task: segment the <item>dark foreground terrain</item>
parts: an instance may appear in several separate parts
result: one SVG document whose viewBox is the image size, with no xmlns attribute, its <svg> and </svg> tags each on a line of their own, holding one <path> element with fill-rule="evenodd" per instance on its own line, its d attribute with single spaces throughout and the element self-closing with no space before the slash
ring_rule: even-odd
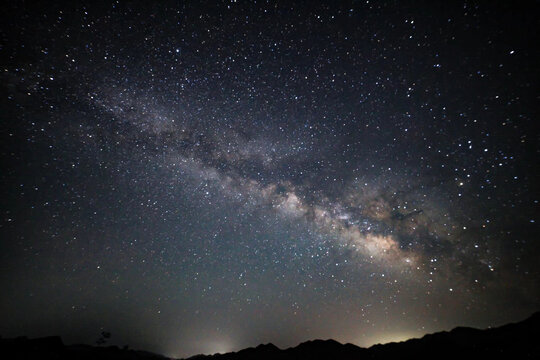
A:
<svg viewBox="0 0 540 360">
<path fill-rule="evenodd" d="M 317 340 L 305 342 L 295 347 L 282 350 L 271 344 L 261 345 L 234 353 L 211 355 L 198 355 L 188 359 L 193 360 L 210 359 L 214 360 L 275 359 L 281 360 L 298 359 L 453 359 L 461 357 L 483 359 L 501 355 L 505 358 L 523 359 L 528 358 L 535 359 L 540 358 L 540 311 L 522 322 L 505 325 L 497 328 L 483 330 L 461 327 L 449 331 L 426 335 L 419 339 L 412 339 L 404 342 L 373 346 L 366 349 L 350 344 L 341 344 L 333 340 Z M 12 339 L 0 339 L 0 358 L 5 359 L 134 359 L 167 359 L 162 356 L 142 351 L 123 349 L 114 346 L 64 345 L 60 337 L 51 337 L 32 339 L 23 337 Z"/>
</svg>

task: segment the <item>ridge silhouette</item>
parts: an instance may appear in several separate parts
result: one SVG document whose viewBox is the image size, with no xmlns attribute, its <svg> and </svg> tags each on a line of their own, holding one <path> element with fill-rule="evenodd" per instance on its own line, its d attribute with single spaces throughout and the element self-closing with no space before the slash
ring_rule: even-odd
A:
<svg viewBox="0 0 540 360">
<path fill-rule="evenodd" d="M 230 353 L 209 355 L 196 355 L 187 359 L 192 360 L 210 359 L 215 360 L 265 360 L 270 359 L 285 360 L 308 359 L 342 359 L 346 360 L 359 359 L 454 359 L 462 356 L 485 358 L 489 356 L 503 356 L 507 358 L 532 359 L 540 358 L 540 341 L 537 335 L 540 331 L 540 311 L 522 321 L 484 330 L 466 327 L 457 327 L 450 331 L 445 331 L 424 335 L 423 337 L 395 343 L 378 344 L 365 349 L 352 344 L 342 344 L 334 340 L 312 340 L 301 343 L 295 347 L 280 349 L 272 343 L 264 344 Z M 88 345 L 72 345 L 66 346 L 58 335 L 43 338 L 31 339 L 21 337 L 10 339 L 0 339 L 0 359 L 40 359 L 45 360 L 62 359 L 121 359 L 128 360 L 135 359 L 162 360 L 168 358 L 145 351 L 122 349 L 116 346 L 99 347 Z"/>
</svg>

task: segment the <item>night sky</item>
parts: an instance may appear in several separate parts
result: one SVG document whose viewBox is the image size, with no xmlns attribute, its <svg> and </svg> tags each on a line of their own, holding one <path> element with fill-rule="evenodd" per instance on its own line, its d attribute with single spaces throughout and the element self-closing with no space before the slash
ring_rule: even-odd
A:
<svg viewBox="0 0 540 360">
<path fill-rule="evenodd" d="M 350 1 L 346 2 L 235 1 L 67 3 L 12 1 L 1 10 L 1 74 L 0 333 L 3 337 L 61 335 L 65 343 L 94 343 L 102 330 L 112 332 L 110 342 L 177 357 L 230 351 L 269 342 L 285 348 L 313 338 L 330 338 L 363 346 L 414 337 L 459 326 L 486 327 L 521 320 L 540 308 L 539 175 L 538 97 L 539 93 L 538 2 L 454 2 Z"/>
</svg>

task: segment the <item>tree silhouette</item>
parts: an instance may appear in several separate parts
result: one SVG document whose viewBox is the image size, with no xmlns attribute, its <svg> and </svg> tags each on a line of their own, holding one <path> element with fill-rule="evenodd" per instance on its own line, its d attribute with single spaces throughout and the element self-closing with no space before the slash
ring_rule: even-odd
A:
<svg viewBox="0 0 540 360">
<path fill-rule="evenodd" d="M 96 344 L 99 346 L 105 344 L 111 337 L 111 333 L 109 332 L 103 331 L 102 330 L 101 335 L 96 341 Z"/>
</svg>

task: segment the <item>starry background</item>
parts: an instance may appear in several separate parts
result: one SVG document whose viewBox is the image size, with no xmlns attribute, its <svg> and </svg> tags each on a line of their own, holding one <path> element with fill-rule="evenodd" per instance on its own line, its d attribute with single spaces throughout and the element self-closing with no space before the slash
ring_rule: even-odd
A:
<svg viewBox="0 0 540 360">
<path fill-rule="evenodd" d="M 57 3 L 17 1 L 6 6 L 1 14 L 1 134 L 0 331 L 3 337 L 61 335 L 66 343 L 94 343 L 103 329 L 112 333 L 111 343 L 177 356 L 230 351 L 269 342 L 285 348 L 313 338 L 330 338 L 363 346 L 408 338 L 461 325 L 484 327 L 520 320 L 539 308 L 538 147 L 538 2 L 454 2 L 348 1 L 327 3 L 278 1 Z"/>
</svg>

